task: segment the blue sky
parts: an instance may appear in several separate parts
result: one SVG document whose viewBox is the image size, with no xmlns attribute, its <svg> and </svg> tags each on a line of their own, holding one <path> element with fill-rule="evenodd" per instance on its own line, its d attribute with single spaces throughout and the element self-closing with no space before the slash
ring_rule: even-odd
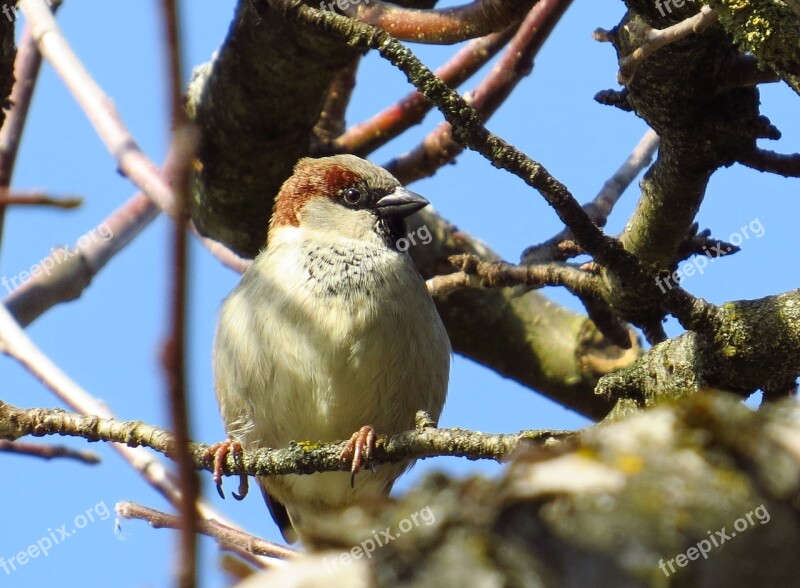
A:
<svg viewBox="0 0 800 588">
<path fill-rule="evenodd" d="M 86 525 L 42 555 L 7 575 L 0 566 L 0 586 L 52 585 L 69 577 L 68 585 L 106 586 L 113 575 L 117 586 L 168 586 L 174 533 L 152 529 L 140 522 L 124 521 L 115 533 L 114 503 L 127 499 L 168 511 L 171 507 L 107 446 L 92 444 L 104 462 L 94 467 L 3 455 L 1 557 L 8 559 L 45 537 L 60 537 L 58 529 Z M 161 217 L 101 272 L 80 300 L 54 308 L 28 328 L 31 338 L 82 386 L 109 405 L 118 416 L 164 426 L 168 423 L 158 352 L 166 324 L 168 225 Z M 598 25 L 610 29 L 624 13 L 619 0 L 576 1 L 537 59 L 534 70 L 488 126 L 541 162 L 582 201 L 590 200 L 636 144 L 647 127 L 634 115 L 598 105 L 591 99 L 598 90 L 615 87 L 616 61 L 612 46 L 593 41 L 590 34 Z M 49 66 L 44 65 L 14 176 L 14 187 L 84 195 L 86 203 L 78 212 L 19 208 L 8 213 L 0 257 L 0 277 L 17 276 L 58 245 L 72 244 L 131 196 L 136 188 L 115 172 L 115 165 L 78 106 Z M 783 253 L 797 243 L 798 182 L 733 166 L 714 175 L 698 221 L 724 238 L 757 221 L 763 228 L 762 237 L 745 239 L 741 254 L 710 264 L 705 273 L 685 279 L 687 289 L 713 302 L 768 295 L 797 287 L 798 266 Z M 156 2 L 109 2 L 85 0 L 66 3 L 57 17 L 78 56 L 110 97 L 143 149 L 158 163 L 163 159 L 168 136 Z M 549 237 L 561 227 L 540 196 L 470 152 L 432 178 L 414 185 L 442 214 L 514 262 L 524 247 Z M 456 357 L 442 424 L 492 432 L 510 432 L 530 428 L 578 428 L 586 420 L 466 359 Z M 207 443 L 225 438 L 211 386 L 210 353 L 217 308 L 238 278 L 192 242 L 190 377 L 193 438 Z M 227 32 L 234 0 L 192 0 L 183 11 L 187 69 L 208 60 Z M 373 54 L 366 57 L 349 114 L 349 122 L 361 121 L 409 91 L 403 75 Z M 763 112 L 785 133 L 780 142 L 765 142 L 762 146 L 782 152 L 800 152 L 800 131 L 796 124 L 796 96 L 783 86 L 773 85 L 762 89 Z M 4 384 L 0 398 L 17 406 L 59 406 L 57 399 L 12 360 L 0 358 Z M 264 537 L 280 538 L 257 492 L 243 502 L 221 501 L 205 475 L 204 495 L 228 516 Z M 460 476 L 479 472 L 494 477 L 501 471 L 497 464 L 437 458 L 420 463 L 395 487 L 401 492 L 426 472 L 442 468 Z M 370 158 L 378 164 L 412 147 L 442 117 L 434 111 L 422 125 Z M 202 540 L 202 586 L 223 586 L 214 542 Z M 618 233 L 635 204 L 636 189 L 625 194 L 609 222 L 608 231 Z M 454 50 L 436 47 L 418 51 L 427 64 L 438 67 Z M 562 291 L 546 291 L 556 300 L 580 312 L 582 306 Z M 46 440 L 86 449 L 85 441 L 51 438 Z M 681 332 L 671 320 L 669 334 Z"/>
</svg>

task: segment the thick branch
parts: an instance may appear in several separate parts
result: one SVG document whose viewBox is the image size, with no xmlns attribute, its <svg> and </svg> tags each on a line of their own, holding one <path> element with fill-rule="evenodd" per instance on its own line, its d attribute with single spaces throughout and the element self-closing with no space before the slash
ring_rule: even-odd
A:
<svg viewBox="0 0 800 588">
<path fill-rule="evenodd" d="M 451 44 L 489 34 L 501 30 L 522 18 L 536 0 L 476 0 L 466 5 L 443 9 L 421 10 L 408 9 L 376 0 L 369 2 L 355 2 L 345 13 L 361 21 L 381 28 L 399 40 L 432 44 Z"/>
<path fill-rule="evenodd" d="M 437 308 L 450 335 L 454 350 L 501 374 L 537 391 L 569 408 L 596 420 L 602 419 L 614 404 L 593 393 L 597 378 L 631 363 L 642 352 L 637 343 L 627 352 L 614 345 L 599 333 L 597 327 L 586 317 L 556 304 L 536 291 L 523 292 L 514 288 L 494 289 L 474 288 L 457 291 L 450 288 L 436 293 Z M 487 262 L 499 261 L 500 257 L 483 243 L 426 209 L 411 219 L 407 230 L 419 233 L 424 228 L 433 236 L 430 244 L 410 249 L 415 262 L 425 277 L 434 279 L 428 283 L 435 290 L 448 282 L 453 268 L 447 260 L 451 255 L 472 254 Z M 636 338 L 628 335 L 628 341 Z"/>
<path fill-rule="evenodd" d="M 800 375 L 800 289 L 785 294 L 749 301 L 730 302 L 720 307 L 713 339 L 693 333 L 688 333 L 655 346 L 642 356 L 634 365 L 602 378 L 596 392 L 610 398 L 630 398 L 642 405 L 649 405 L 661 397 L 675 397 L 710 388 L 716 388 L 735 392 L 747 396 L 759 388 L 772 397 L 785 395 L 793 391 L 797 379 Z"/>
</svg>

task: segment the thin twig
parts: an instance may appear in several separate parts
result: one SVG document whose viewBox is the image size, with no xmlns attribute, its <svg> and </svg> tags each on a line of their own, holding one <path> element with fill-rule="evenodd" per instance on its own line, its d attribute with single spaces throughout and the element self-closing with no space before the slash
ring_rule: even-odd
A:
<svg viewBox="0 0 800 588">
<path fill-rule="evenodd" d="M 781 154 L 765 149 L 755 148 L 745 156 L 739 159 L 740 163 L 746 166 L 759 171 L 772 173 L 787 177 L 800 177 L 800 154 L 796 153 L 792 154 Z"/>
<path fill-rule="evenodd" d="M 451 256 L 448 260 L 464 274 L 478 277 L 477 284 L 480 287 L 509 287 L 522 285 L 535 289 L 547 286 L 562 286 L 580 298 L 598 298 L 600 291 L 599 277 L 563 263 L 548 263 L 529 265 L 515 265 L 503 262 L 486 262 L 473 255 L 463 254 Z M 477 283 L 469 281 L 470 285 Z"/>
<path fill-rule="evenodd" d="M 650 164 L 659 144 L 658 135 L 650 128 L 642 137 L 627 159 L 605 183 L 595 198 L 583 206 L 584 210 L 598 227 L 604 227 L 610 214 L 620 197 L 640 172 Z M 544 242 L 526 249 L 521 256 L 523 263 L 528 264 L 563 260 L 574 256 L 580 252 L 580 248 L 572 249 L 563 247 L 563 243 L 572 241 L 575 237 L 569 229 L 565 228 L 561 232 Z"/>
<path fill-rule="evenodd" d="M 9 100 L 12 106 L 8 113 L 0 131 L 0 195 L 4 195 L 10 185 L 22 135 L 39 73 L 42 59 L 32 34 L 30 24 L 25 25 L 18 47 L 14 67 L 15 82 Z M 5 215 L 5 206 L 0 204 L 0 241 L 2 241 Z"/>
<path fill-rule="evenodd" d="M 80 207 L 83 203 L 83 198 L 69 195 L 65 196 L 56 196 L 38 191 L 13 191 L 4 196 L 0 195 L 0 207 L 11 206 L 37 206 L 50 207 L 62 209 L 74 209 Z"/>
<path fill-rule="evenodd" d="M 531 10 L 522 22 L 497 63 L 475 89 L 464 96 L 463 100 L 472 106 L 483 121 L 488 120 L 510 94 L 519 82 L 533 70 L 533 59 L 573 0 L 540 0 Z M 407 153 L 387 163 L 385 167 L 402 182 L 406 183 L 432 175 L 440 168 L 453 160 L 463 151 L 463 147 L 453 139 L 451 121 L 441 123 L 427 135 L 419 145 Z"/>
<path fill-rule="evenodd" d="M 188 444 L 191 437 L 188 419 L 186 349 L 188 254 L 188 238 L 187 231 L 191 166 L 197 144 L 195 131 L 191 128 L 184 108 L 181 47 L 177 0 L 161 0 L 165 44 L 164 49 L 167 68 L 167 84 L 172 133 L 172 144 L 182 156 L 178 158 L 174 187 L 176 198 L 176 212 L 173 224 L 171 279 L 169 299 L 167 305 L 170 310 L 170 326 L 162 351 L 162 362 L 166 377 L 172 427 L 175 438 L 175 455 L 178 466 L 180 528 L 179 547 L 175 561 L 176 585 L 181 588 L 192 588 L 196 585 L 198 520 L 196 506 L 200 493 L 198 477 L 191 464 Z"/>
<path fill-rule="evenodd" d="M 256 536 L 228 526 L 212 519 L 198 521 L 197 532 L 216 539 L 222 543 L 226 549 L 241 550 L 251 554 L 267 556 L 280 559 L 288 559 L 296 556 L 297 552 L 291 549 Z M 183 529 L 181 518 L 132 502 L 118 502 L 115 507 L 117 515 L 126 519 L 133 519 L 144 520 L 154 528 Z"/>
<path fill-rule="evenodd" d="M 58 458 L 64 458 L 78 461 L 88 465 L 94 465 L 100 463 L 100 458 L 96 453 L 86 450 L 75 450 L 64 446 L 56 445 L 47 445 L 12 441 L 0 440 L 0 452 L 13 453 L 35 457 L 48 460 Z"/>
<path fill-rule="evenodd" d="M 704 5 L 697 14 L 665 29 L 650 29 L 645 43 L 636 49 L 629 55 L 620 60 L 619 65 L 618 82 L 627 86 L 632 80 L 639 64 L 655 52 L 667 45 L 675 42 L 691 34 L 696 34 L 701 32 L 717 20 L 717 12 L 708 5 Z"/>
<path fill-rule="evenodd" d="M 399 101 L 367 120 L 353 126 L 335 140 L 334 146 L 337 151 L 364 156 L 390 141 L 412 126 L 421 122 L 433 106 L 420 92 L 413 91 Z M 472 40 L 452 57 L 445 65 L 435 71 L 435 75 L 452 88 L 456 88 L 470 77 L 491 59 L 505 45 L 515 32 L 516 27 L 511 27 L 505 31 Z"/>
</svg>

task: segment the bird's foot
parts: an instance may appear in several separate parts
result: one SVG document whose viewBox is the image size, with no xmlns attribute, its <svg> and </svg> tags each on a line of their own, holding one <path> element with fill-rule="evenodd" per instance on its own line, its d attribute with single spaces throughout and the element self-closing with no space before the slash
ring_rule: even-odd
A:
<svg viewBox="0 0 800 588">
<path fill-rule="evenodd" d="M 370 467 L 370 461 L 376 442 L 377 437 L 374 428 L 369 425 L 365 425 L 353 434 L 342 452 L 340 459 L 344 462 L 351 461 L 351 487 L 353 487 L 355 476 L 364 466 Z"/>
<path fill-rule="evenodd" d="M 235 462 L 240 459 L 244 451 L 242 445 L 237 441 L 228 439 L 222 442 L 211 445 L 204 453 L 204 459 L 209 459 L 213 456 L 214 461 L 213 478 L 218 493 L 223 500 L 225 497 L 222 487 L 223 473 L 223 463 L 229 453 L 233 453 Z M 242 500 L 247 494 L 249 490 L 248 476 L 245 474 L 240 474 L 240 480 L 238 493 L 232 492 L 233 497 L 237 500 Z"/>
</svg>

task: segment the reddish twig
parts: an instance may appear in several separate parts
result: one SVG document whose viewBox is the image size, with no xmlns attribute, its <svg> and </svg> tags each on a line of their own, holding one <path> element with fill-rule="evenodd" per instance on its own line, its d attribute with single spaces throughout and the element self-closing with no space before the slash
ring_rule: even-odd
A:
<svg viewBox="0 0 800 588">
<path fill-rule="evenodd" d="M 168 305 L 172 321 L 162 352 L 162 361 L 165 372 L 172 425 L 175 441 L 174 451 L 178 467 L 178 479 L 181 496 L 178 508 L 180 515 L 179 549 L 175 561 L 176 584 L 181 588 L 192 588 L 196 585 L 198 520 L 196 504 L 200 494 L 198 475 L 192 466 L 189 444 L 191 438 L 188 419 L 186 368 L 186 330 L 187 320 L 188 238 L 187 229 L 190 192 L 191 165 L 197 146 L 196 134 L 191 127 L 184 109 L 181 48 L 177 0 L 161 0 L 165 45 L 165 62 L 167 66 L 167 84 L 172 133 L 172 144 L 178 154 L 174 186 L 176 198 L 176 212 L 173 224 L 172 281 Z"/>
<path fill-rule="evenodd" d="M 64 209 L 74 209 L 80 207 L 83 203 L 83 198 L 76 196 L 55 196 L 37 191 L 16 191 L 7 193 L 5 196 L 0 196 L 0 206 L 4 207 L 9 206 L 40 206 Z"/>
<path fill-rule="evenodd" d="M 56 458 L 63 458 L 75 460 L 90 465 L 100 463 L 100 459 L 98 455 L 93 452 L 86 450 L 75 450 L 67 447 L 56 445 L 47 445 L 15 441 L 10 441 L 0 440 L 0 452 L 15 453 L 49 460 Z"/>
<path fill-rule="evenodd" d="M 465 5 L 442 9 L 413 9 L 405 8 L 377 0 L 366 3 L 355 2 L 343 12 L 363 22 L 380 27 L 399 40 L 435 44 L 451 44 L 483 36 L 503 29 L 522 18 L 534 2 L 530 0 L 506 0 L 502 2 L 495 0 L 477 0 Z"/>
<path fill-rule="evenodd" d="M 338 73 L 329 87 L 321 113 L 313 132 L 314 136 L 323 143 L 322 149 L 330 149 L 330 144 L 345 131 L 346 123 L 345 115 L 356 83 L 356 75 L 360 61 L 359 55 L 346 67 Z"/>
<path fill-rule="evenodd" d="M 353 126 L 335 140 L 334 147 L 339 152 L 352 153 L 363 156 L 385 144 L 412 126 L 422 121 L 424 117 L 433 107 L 420 92 L 414 91 L 396 103 L 369 119 Z M 452 88 L 456 88 L 474 74 L 500 50 L 514 34 L 516 27 L 511 27 L 505 31 L 489 35 L 472 41 L 459 51 L 443 66 L 436 71 L 435 75 Z"/>
<path fill-rule="evenodd" d="M 573 0 L 540 0 L 528 14 L 496 65 L 474 90 L 463 98 L 477 110 L 481 120 L 487 120 L 508 96 L 523 77 L 530 73 L 534 57 Z M 448 121 L 438 126 L 412 151 L 388 163 L 385 167 L 404 184 L 433 174 L 436 170 L 455 159 L 464 149 L 452 139 L 452 127 Z"/>
<path fill-rule="evenodd" d="M 6 116 L 5 122 L 0 130 L 0 195 L 5 195 L 10 185 L 21 139 L 39 72 L 42 59 L 32 34 L 30 23 L 24 29 L 18 47 L 14 67 L 15 82 L 9 100 L 12 106 Z M 5 205 L 0 204 L 0 241 L 2 240 L 3 228 L 5 216 Z"/>
</svg>

